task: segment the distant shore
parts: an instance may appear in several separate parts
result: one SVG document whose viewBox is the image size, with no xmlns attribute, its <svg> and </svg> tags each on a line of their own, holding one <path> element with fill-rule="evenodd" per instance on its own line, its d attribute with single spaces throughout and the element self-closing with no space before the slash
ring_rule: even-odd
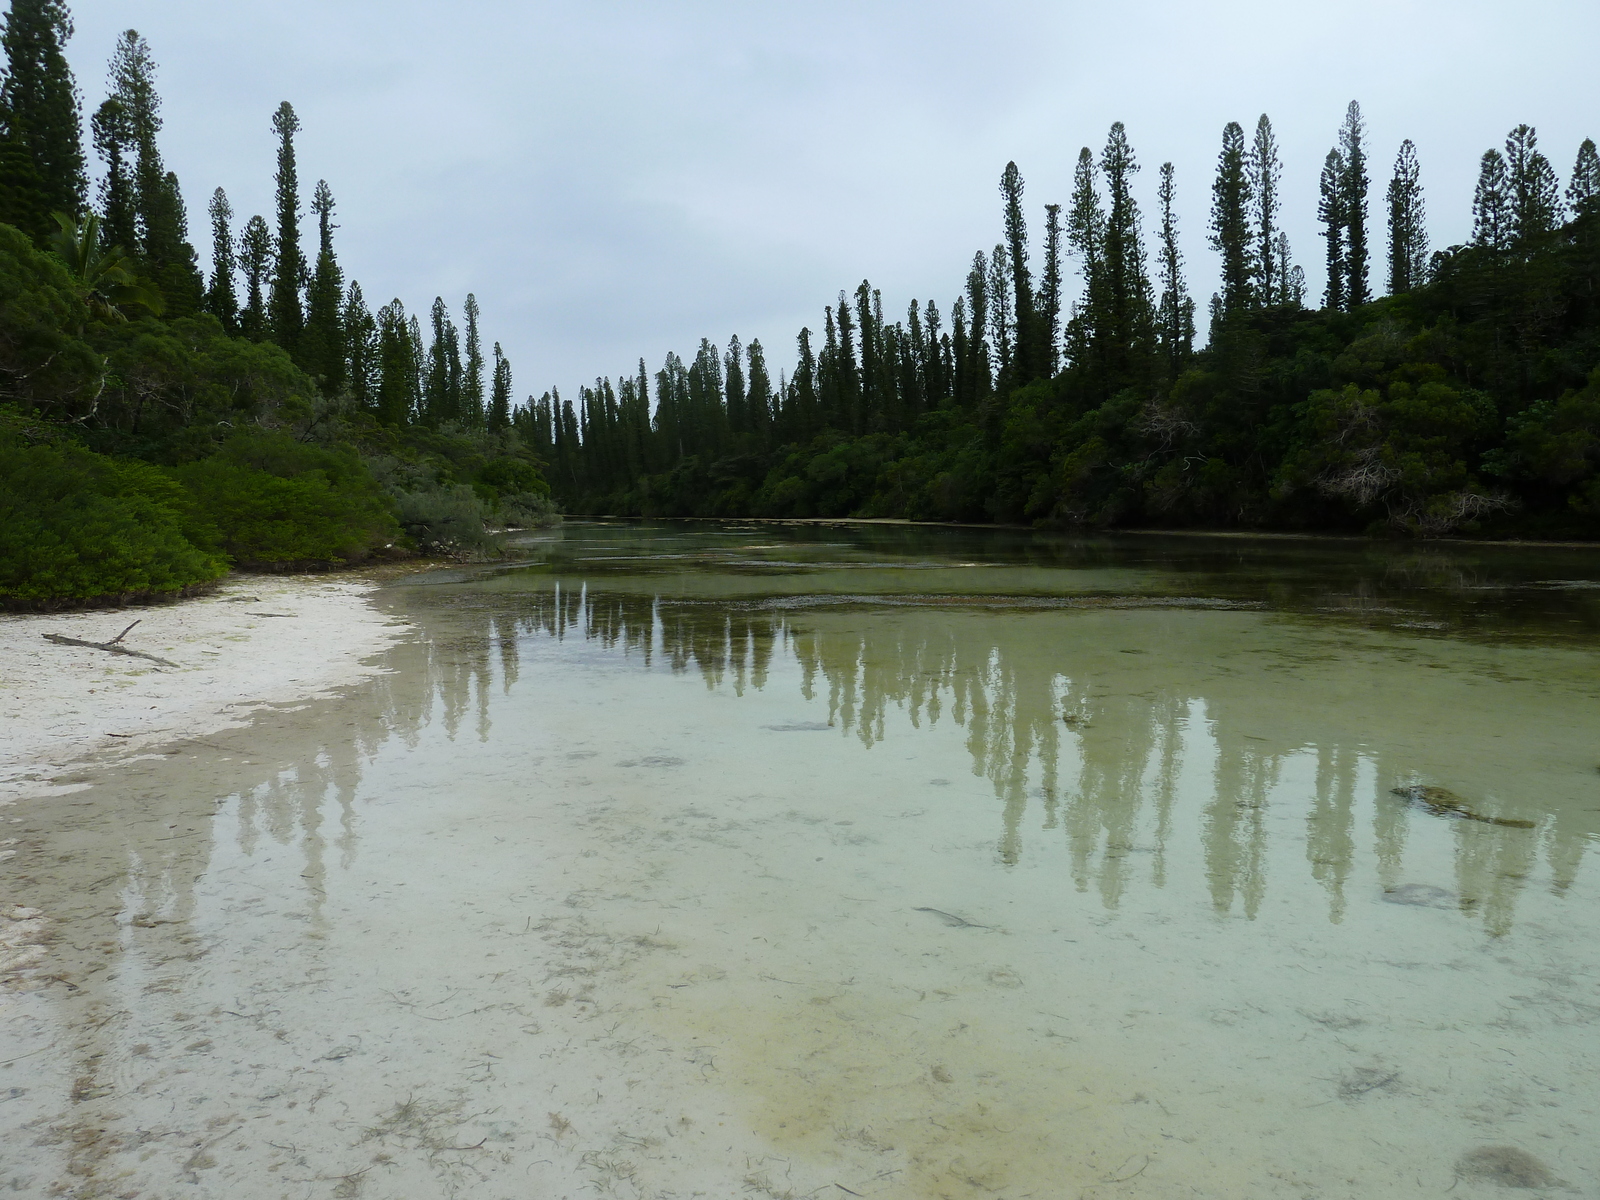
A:
<svg viewBox="0 0 1600 1200">
<path fill-rule="evenodd" d="M 1042 529 L 1033 525 L 926 521 L 889 517 L 866 518 L 862 517 L 638 517 L 603 514 L 570 514 L 563 519 L 569 521 L 624 521 L 628 522 L 675 521 L 792 526 L 896 526 L 1052 533 L 1080 536 L 1155 536 L 1252 540 L 1366 542 L 1371 544 L 1402 546 L 1410 544 L 1433 546 L 1456 545 L 1495 546 L 1530 548 L 1567 548 L 1600 550 L 1600 541 L 1551 541 L 1527 539 L 1482 539 L 1459 537 L 1419 538 L 1385 538 L 1359 534 L 1322 532 L 1293 532 L 1262 530 L 1161 529 L 1154 528 Z"/>
<path fill-rule="evenodd" d="M 205 594 L 169 604 L 47 614 L 0 614 L 0 805 L 74 786 L 78 772 L 107 757 L 122 757 L 247 723 L 254 710 L 298 703 L 331 689 L 360 682 L 381 670 L 367 661 L 408 632 L 409 624 L 382 613 L 369 599 L 384 571 L 356 575 L 236 575 Z M 45 640 L 46 633 L 97 643 L 109 642 L 136 620 L 121 645 L 177 665 Z"/>
</svg>

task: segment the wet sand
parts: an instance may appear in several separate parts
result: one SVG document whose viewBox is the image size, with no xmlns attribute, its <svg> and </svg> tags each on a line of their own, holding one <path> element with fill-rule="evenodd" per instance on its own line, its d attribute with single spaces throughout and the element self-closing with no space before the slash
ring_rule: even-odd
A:
<svg viewBox="0 0 1600 1200">
<path fill-rule="evenodd" d="M 59 786 L 81 785 L 83 765 L 241 726 L 261 706 L 292 705 L 367 677 L 371 669 L 362 662 L 405 633 L 406 624 L 373 608 L 368 599 L 377 584 L 367 578 L 324 576 L 233 576 L 208 595 L 165 605 L 51 614 L 0 614 L 0 805 Z M 137 620 L 122 645 L 173 662 L 176 666 L 46 641 L 42 635 L 52 633 L 86 641 L 106 642 Z"/>
</svg>

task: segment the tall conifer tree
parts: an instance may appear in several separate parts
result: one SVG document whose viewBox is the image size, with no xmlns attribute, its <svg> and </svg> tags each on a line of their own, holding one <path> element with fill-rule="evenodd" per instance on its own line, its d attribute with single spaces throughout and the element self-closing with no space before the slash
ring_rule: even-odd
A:
<svg viewBox="0 0 1600 1200">
<path fill-rule="evenodd" d="M 342 321 L 345 296 L 343 275 L 334 252 L 332 236 L 335 205 L 332 193 L 325 180 L 320 180 L 315 189 L 311 208 L 318 220 L 319 250 L 308 293 L 305 326 L 302 333 L 299 360 L 310 373 L 321 378 L 325 394 L 337 395 L 346 384 L 346 351 Z"/>
<path fill-rule="evenodd" d="M 1511 131 L 1505 142 L 1513 243 L 1523 247 L 1530 247 L 1544 240 L 1556 227 L 1559 219 L 1559 185 L 1555 171 L 1544 154 L 1538 150 L 1536 130 L 1527 124 L 1521 124 Z"/>
<path fill-rule="evenodd" d="M 7 71 L 0 83 L 0 123 L 4 138 L 24 149 L 31 160 L 40 188 L 39 202 L 48 211 L 76 217 L 84 210 L 86 191 L 85 161 L 81 141 L 79 98 L 63 51 L 74 30 L 66 5 L 58 0 L 13 0 L 0 31 L 0 44 L 5 51 Z"/>
<path fill-rule="evenodd" d="M 300 208 L 294 138 L 301 125 L 290 103 L 284 100 L 273 115 L 272 125 L 278 140 L 276 186 L 277 241 L 268 307 L 269 328 L 274 341 L 292 354 L 297 355 L 304 323 L 301 295 L 306 269 L 300 238 Z"/>
<path fill-rule="evenodd" d="M 430 311 L 431 332 L 423 391 L 422 411 L 429 427 L 437 428 L 446 423 L 460 421 L 460 383 L 462 373 L 459 352 L 459 335 L 442 298 L 437 296 Z"/>
<path fill-rule="evenodd" d="M 241 333 L 253 341 L 263 341 L 267 335 L 267 313 L 264 291 L 271 272 L 273 249 L 271 233 L 263 217 L 256 215 L 250 218 L 241 234 L 239 248 L 239 263 L 244 275 L 246 286 L 246 305 L 240 315 Z"/>
<path fill-rule="evenodd" d="M 1305 274 L 1301 267 L 1293 263 L 1287 234 L 1280 231 L 1276 239 L 1275 252 L 1278 264 L 1277 275 L 1280 282 L 1280 288 L 1277 303 L 1298 308 L 1303 306 L 1306 294 Z"/>
<path fill-rule="evenodd" d="M 1175 201 L 1175 174 L 1173 164 L 1169 161 L 1161 166 L 1158 199 L 1161 210 L 1159 273 L 1162 288 L 1157 323 L 1159 345 L 1169 373 L 1174 379 L 1184 368 L 1192 354 L 1195 331 L 1195 303 L 1189 295 L 1183 273 Z"/>
<path fill-rule="evenodd" d="M 758 339 L 753 339 L 745 350 L 748 363 L 746 407 L 750 428 L 765 440 L 770 436 L 773 421 L 775 401 L 772 385 L 762 346 Z"/>
<path fill-rule="evenodd" d="M 1344 170 L 1340 183 L 1342 213 L 1345 226 L 1344 233 L 1345 268 L 1344 293 L 1345 307 L 1351 311 L 1371 300 L 1369 273 L 1369 254 L 1367 224 L 1369 177 L 1367 172 L 1364 142 L 1365 128 L 1358 103 L 1351 100 L 1340 133 L 1340 152 Z"/>
<path fill-rule="evenodd" d="M 1492 252 L 1499 253 L 1509 248 L 1513 233 L 1513 207 L 1505 158 L 1498 150 L 1492 149 L 1485 152 L 1480 161 L 1480 170 L 1473 201 L 1473 243 Z"/>
<path fill-rule="evenodd" d="M 481 313 L 474 294 L 468 293 L 464 308 L 466 327 L 465 356 L 462 379 L 460 404 L 463 422 L 473 428 L 482 428 L 486 421 L 484 382 L 485 361 L 482 350 L 480 325 Z M 509 407 L 510 396 L 508 391 L 506 403 Z"/>
<path fill-rule="evenodd" d="M 1079 301 L 1066 326 L 1066 356 L 1073 365 L 1089 368 L 1094 348 L 1100 345 L 1096 331 L 1101 323 L 1104 305 L 1104 250 L 1106 221 L 1098 191 L 1094 157 L 1089 147 L 1082 147 L 1075 166 L 1074 184 L 1065 232 L 1069 247 L 1078 260 L 1082 287 Z"/>
<path fill-rule="evenodd" d="M 376 317 L 378 350 L 376 399 L 375 408 L 378 419 L 385 424 L 398 427 L 409 424 L 415 417 L 415 392 L 417 372 L 416 341 L 420 334 L 414 329 L 415 318 L 408 320 L 402 301 L 395 299 L 378 310 Z"/>
<path fill-rule="evenodd" d="M 1106 284 L 1106 335 L 1117 386 L 1126 386 L 1140 373 L 1151 355 L 1154 315 L 1138 207 L 1132 193 L 1132 177 L 1140 170 L 1121 121 L 1112 124 L 1100 162 L 1107 189 L 1107 214 L 1103 253 Z"/>
<path fill-rule="evenodd" d="M 134 30 L 126 30 L 120 38 L 111 62 L 111 88 L 125 121 L 124 132 L 136 149 L 132 191 L 137 222 L 137 251 L 149 276 L 157 282 L 166 300 L 167 316 L 182 316 L 197 310 L 204 294 L 194 249 L 188 242 L 186 216 L 177 178 L 164 167 L 156 138 L 162 126 L 159 98 L 155 90 L 155 63 L 148 43 Z"/>
<path fill-rule="evenodd" d="M 351 281 L 341 317 L 346 357 L 344 373 L 352 400 L 361 411 L 376 412 L 378 383 L 378 352 L 377 325 L 366 304 L 359 282 Z"/>
<path fill-rule="evenodd" d="M 239 310 L 235 279 L 237 262 L 230 224 L 234 214 L 224 190 L 219 186 L 214 192 L 209 207 L 213 237 L 211 282 L 206 294 L 206 309 L 219 320 L 230 335 L 239 333 Z"/>
<path fill-rule="evenodd" d="M 789 435 L 802 442 L 809 442 L 822 427 L 819 414 L 818 365 L 811 343 L 812 334 L 809 328 L 802 328 L 797 337 L 798 357 L 794 379 L 791 385 L 794 395 L 795 418 Z"/>
<path fill-rule="evenodd" d="M 1320 177 L 1318 215 L 1323 227 L 1327 281 L 1323 305 L 1330 311 L 1341 311 L 1346 307 L 1347 297 L 1348 262 L 1346 238 L 1347 224 L 1345 217 L 1343 181 L 1346 173 L 1344 161 L 1338 148 L 1328 152 Z"/>
<path fill-rule="evenodd" d="M 1276 254 L 1281 166 L 1276 139 L 1268 116 L 1263 113 L 1258 119 L 1249 159 L 1249 171 L 1252 187 L 1252 209 L 1257 300 L 1262 305 L 1279 304 L 1282 287 Z"/>
<path fill-rule="evenodd" d="M 106 98 L 90 120 L 95 150 L 107 167 L 99 186 L 99 198 L 102 221 L 102 242 L 108 246 L 118 246 L 128 253 L 137 253 L 139 247 L 136 187 L 129 155 L 136 145 L 130 117 L 121 99 L 115 95 Z"/>
<path fill-rule="evenodd" d="M 505 357 L 500 343 L 496 342 L 493 347 L 493 368 L 491 394 L 487 416 L 487 427 L 492 432 L 500 432 L 511 425 L 511 402 L 513 383 L 510 363 Z"/>
<path fill-rule="evenodd" d="M 725 405 L 729 428 L 735 434 L 746 433 L 750 427 L 747 417 L 747 389 L 744 365 L 744 352 L 739 337 L 731 336 L 724 358 L 724 383 Z"/>
<path fill-rule="evenodd" d="M 987 292 L 990 322 L 989 341 L 994 350 L 997 387 L 1002 393 L 1018 382 L 1015 372 L 1014 318 L 1008 252 L 1004 243 L 997 243 L 990 254 Z"/>
<path fill-rule="evenodd" d="M 1043 326 L 1044 367 L 1047 377 L 1055 374 L 1059 357 L 1062 293 L 1062 239 L 1061 204 L 1046 205 L 1045 264 L 1040 293 L 1040 314 Z M 937 310 L 931 300 L 929 306 L 929 340 L 933 349 L 925 359 L 924 376 L 932 375 L 926 364 L 937 358 L 938 343 Z M 930 397 L 939 393 L 931 377 L 928 382 Z"/>
<path fill-rule="evenodd" d="M 1249 213 L 1253 197 L 1252 182 L 1242 127 L 1235 121 L 1225 127 L 1213 190 L 1213 203 L 1210 226 L 1210 246 L 1221 254 L 1222 314 L 1225 321 L 1245 312 L 1252 306 L 1254 268 Z"/>
<path fill-rule="evenodd" d="M 1414 144 L 1409 138 L 1401 144 L 1388 190 L 1389 223 L 1389 290 L 1391 294 L 1403 294 L 1421 286 L 1425 279 L 1428 245 L 1419 165 Z"/>
<path fill-rule="evenodd" d="M 1600 155 L 1593 140 L 1586 138 L 1580 146 L 1566 196 L 1575 216 L 1583 216 L 1600 206 Z"/>
<path fill-rule="evenodd" d="M 1010 304 L 1015 332 L 1014 356 L 1016 382 L 1025 383 L 1048 374 L 1043 332 L 1040 325 L 1029 266 L 1026 224 L 1022 204 L 1024 184 L 1015 162 L 1009 162 L 1003 174 L 1000 189 L 1004 198 L 1003 217 L 1007 263 L 1010 269 Z"/>
</svg>

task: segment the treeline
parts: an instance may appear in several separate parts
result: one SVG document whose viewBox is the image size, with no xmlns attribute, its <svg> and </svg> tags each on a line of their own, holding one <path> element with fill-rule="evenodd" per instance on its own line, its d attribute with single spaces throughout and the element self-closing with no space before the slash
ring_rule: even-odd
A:
<svg viewBox="0 0 1600 1200">
<path fill-rule="evenodd" d="M 437 298 L 424 325 L 396 299 L 372 312 L 357 282 L 346 282 L 334 245 L 335 198 L 325 180 L 310 190 L 315 240 L 308 243 L 295 139 L 301 124 L 287 101 L 271 117 L 276 160 L 274 219 L 252 215 L 236 232 L 233 208 L 220 187 L 210 199 L 211 272 L 200 268 L 178 179 L 163 163 L 159 136 L 163 124 L 152 49 L 134 30 L 121 35 L 109 62 L 107 94 L 87 120 L 100 175 L 91 188 L 79 94 L 63 52 L 73 25 L 60 0 L 13 0 L 0 32 L 6 67 L 0 82 L 0 606 L 169 593 L 206 581 L 233 565 L 264 567 L 332 563 L 420 549 L 477 554 L 494 550 L 493 527 L 548 522 L 554 511 L 537 456 L 512 425 L 512 369 L 497 343 L 487 350 L 476 299 L 466 296 L 461 329 Z"/>
<path fill-rule="evenodd" d="M 1220 287 L 1207 306 L 1208 341 L 1197 349 L 1196 304 L 1185 281 L 1174 167 L 1160 166 L 1152 238 L 1133 190 L 1139 164 L 1122 123 L 1114 124 L 1101 151 L 1081 150 L 1068 203 L 1044 205 L 1038 240 L 1030 239 L 1021 173 L 1009 163 L 1000 181 L 1002 240 L 974 256 L 961 293 L 943 310 L 931 299 L 890 320 L 880 291 L 865 281 L 824 309 L 821 332 L 799 331 L 796 361 L 775 380 L 759 342 L 702 343 L 694 357 L 580 388 L 575 402 L 551 390 L 513 418 L 549 467 L 557 494 L 570 511 L 655 515 L 797 516 L 896 515 L 923 519 L 1107 526 L 1142 524 L 1600 536 L 1600 319 L 1596 297 L 1600 219 L 1600 154 L 1584 140 L 1565 189 L 1527 124 L 1482 157 L 1470 239 L 1434 252 L 1428 243 L 1419 157 L 1412 141 L 1402 142 L 1375 218 L 1365 122 L 1352 102 L 1321 169 L 1319 207 L 1327 285 L 1315 308 L 1282 226 L 1281 159 L 1270 119 L 1225 128 L 1210 191 L 1208 244 L 1220 257 Z"/>
</svg>

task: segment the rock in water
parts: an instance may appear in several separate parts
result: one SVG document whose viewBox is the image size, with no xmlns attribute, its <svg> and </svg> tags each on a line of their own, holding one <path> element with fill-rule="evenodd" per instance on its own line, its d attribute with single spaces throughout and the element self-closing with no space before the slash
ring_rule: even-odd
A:
<svg viewBox="0 0 1600 1200">
<path fill-rule="evenodd" d="M 1490 817 L 1482 815 L 1471 810 L 1464 799 L 1447 789 L 1425 785 L 1408 785 L 1391 789 L 1392 793 L 1407 799 L 1417 806 L 1435 815 L 1455 817 L 1508 828 L 1535 828 L 1535 822 L 1519 819 Z"/>
<path fill-rule="evenodd" d="M 1564 1182 L 1559 1179 L 1539 1160 L 1527 1152 L 1512 1146 L 1484 1146 L 1464 1153 L 1456 1163 L 1458 1177 L 1484 1181 L 1510 1188 L 1534 1189 L 1561 1186 Z"/>
</svg>

